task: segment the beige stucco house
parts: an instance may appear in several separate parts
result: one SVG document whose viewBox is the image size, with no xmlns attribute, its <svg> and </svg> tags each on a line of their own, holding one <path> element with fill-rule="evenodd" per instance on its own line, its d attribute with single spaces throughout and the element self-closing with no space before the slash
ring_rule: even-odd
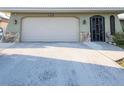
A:
<svg viewBox="0 0 124 93">
<path fill-rule="evenodd" d="M 0 11 L 4 11 L 11 12 L 11 15 L 9 23 L 7 27 L 7 31 L 6 36 L 13 36 L 13 40 L 11 41 L 18 42 L 82 42 L 87 41 L 89 42 L 94 41 L 98 41 L 107 42 L 112 41 L 112 35 L 113 35 L 117 32 L 122 31 L 122 27 L 120 23 L 119 19 L 117 15 L 120 13 L 124 12 L 124 8 L 122 7 L 17 7 L 2 7 L 1 6 Z"/>
</svg>

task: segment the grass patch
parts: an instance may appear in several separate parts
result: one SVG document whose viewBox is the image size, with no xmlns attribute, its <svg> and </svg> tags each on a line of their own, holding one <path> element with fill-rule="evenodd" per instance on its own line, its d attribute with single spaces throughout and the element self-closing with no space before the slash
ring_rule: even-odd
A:
<svg viewBox="0 0 124 93">
<path fill-rule="evenodd" d="M 124 45 L 117 45 L 120 47 L 124 49 Z"/>
<path fill-rule="evenodd" d="M 122 59 L 121 59 L 117 61 L 116 62 L 123 67 L 124 67 L 124 58 Z"/>
</svg>

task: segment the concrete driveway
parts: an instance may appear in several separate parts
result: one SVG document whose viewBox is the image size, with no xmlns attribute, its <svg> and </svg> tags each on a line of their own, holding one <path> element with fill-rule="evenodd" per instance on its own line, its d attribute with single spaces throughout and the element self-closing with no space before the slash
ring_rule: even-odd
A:
<svg viewBox="0 0 124 93">
<path fill-rule="evenodd" d="M 104 43 L 85 43 L 81 44 L 77 43 L 17 43 L 19 44 L 8 45 L 8 48 L 1 47 L 0 49 L 1 53 L 0 58 L 0 85 L 124 85 L 124 69 L 121 67 L 115 62 L 114 61 L 124 57 L 124 53 L 123 49 Z"/>
</svg>

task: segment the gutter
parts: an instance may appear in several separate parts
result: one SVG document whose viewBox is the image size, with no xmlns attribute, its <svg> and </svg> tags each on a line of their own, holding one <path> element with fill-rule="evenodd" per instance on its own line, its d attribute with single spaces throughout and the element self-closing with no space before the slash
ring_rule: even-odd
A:
<svg viewBox="0 0 124 93">
<path fill-rule="evenodd" d="M 68 12 L 70 12 L 68 11 L 73 12 L 90 12 L 88 11 L 93 12 L 98 12 L 96 11 L 100 12 L 101 11 L 110 12 L 123 13 L 124 11 L 124 7 L 0 7 L 0 11 L 7 12 L 26 12 L 24 11 L 28 12 L 26 11 L 33 12 L 37 12 L 35 11 L 39 12 L 37 11 L 44 12 L 51 12 L 49 11 L 54 12 L 65 12 L 63 11 Z"/>
</svg>

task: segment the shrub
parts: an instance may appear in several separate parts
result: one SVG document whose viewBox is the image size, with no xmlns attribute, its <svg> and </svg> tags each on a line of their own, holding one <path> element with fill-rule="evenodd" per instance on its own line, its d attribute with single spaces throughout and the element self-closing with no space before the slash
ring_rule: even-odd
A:
<svg viewBox="0 0 124 93">
<path fill-rule="evenodd" d="M 120 32 L 116 33 L 113 37 L 113 41 L 118 45 L 124 45 L 124 32 Z"/>
</svg>

